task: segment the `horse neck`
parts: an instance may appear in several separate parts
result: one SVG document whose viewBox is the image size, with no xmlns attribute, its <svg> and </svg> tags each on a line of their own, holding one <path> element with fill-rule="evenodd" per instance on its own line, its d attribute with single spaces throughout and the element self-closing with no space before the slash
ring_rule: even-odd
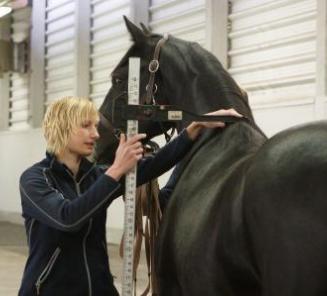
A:
<svg viewBox="0 0 327 296">
<path fill-rule="evenodd" d="M 197 45 L 179 41 L 174 39 L 178 41 L 172 43 L 163 55 L 163 60 L 166 54 L 168 63 L 164 59 L 161 64 L 163 76 L 163 87 L 170 104 L 198 114 L 203 114 L 220 109 L 225 109 L 234 108 L 255 123 L 249 105 L 242 97 L 240 89 L 231 77 L 214 56 Z M 178 129 L 185 127 L 189 122 L 183 122 Z"/>
<path fill-rule="evenodd" d="M 239 122 L 228 125 L 223 129 L 217 132 L 216 130 L 209 130 L 205 133 L 202 136 L 195 144 L 194 153 L 205 153 L 206 145 L 215 145 L 217 153 L 218 154 L 213 157 L 220 158 L 225 162 L 228 158 L 232 162 L 236 161 L 240 158 L 246 157 L 251 154 L 255 153 L 259 148 L 266 140 L 267 138 L 249 124 L 245 122 Z"/>
</svg>

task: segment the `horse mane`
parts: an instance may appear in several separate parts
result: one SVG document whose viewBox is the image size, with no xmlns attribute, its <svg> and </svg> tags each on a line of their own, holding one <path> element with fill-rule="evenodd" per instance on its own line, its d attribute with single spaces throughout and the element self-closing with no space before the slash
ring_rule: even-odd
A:
<svg viewBox="0 0 327 296">
<path fill-rule="evenodd" d="M 188 65 L 190 72 L 192 67 L 196 67 L 200 74 L 201 75 L 205 75 L 207 79 L 211 76 L 213 76 L 210 80 L 210 82 L 216 82 L 211 85 L 215 92 L 214 96 L 225 104 L 230 106 L 236 109 L 241 112 L 249 118 L 253 118 L 251 110 L 248 101 L 247 96 L 245 96 L 246 92 L 242 90 L 231 76 L 224 68 L 217 58 L 211 53 L 205 49 L 195 42 L 185 42 L 186 47 L 183 53 L 184 56 L 189 58 L 186 64 Z"/>
<path fill-rule="evenodd" d="M 186 95 L 188 100 L 197 100 L 204 104 L 200 107 L 199 102 L 194 102 L 194 108 L 200 112 L 207 112 L 219 109 L 226 109 L 233 108 L 246 117 L 254 128 L 264 135 L 261 129 L 256 125 L 249 103 L 247 94 L 235 81 L 214 55 L 195 42 L 189 42 L 169 35 L 169 43 L 173 48 L 174 54 L 178 55 L 175 60 L 187 75 L 191 84 L 193 84 L 192 89 Z M 189 105 L 193 105 L 191 101 Z M 193 86 L 197 84 L 197 87 Z"/>
</svg>

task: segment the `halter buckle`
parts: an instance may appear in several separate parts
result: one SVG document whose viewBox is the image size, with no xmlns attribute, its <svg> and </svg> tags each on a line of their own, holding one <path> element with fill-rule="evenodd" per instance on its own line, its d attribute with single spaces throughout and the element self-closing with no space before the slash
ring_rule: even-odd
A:
<svg viewBox="0 0 327 296">
<path fill-rule="evenodd" d="M 156 93 L 158 88 L 156 83 L 153 84 L 152 95 Z M 146 91 L 150 90 L 149 89 L 149 84 L 147 84 L 146 87 Z"/>
<path fill-rule="evenodd" d="M 154 59 L 150 61 L 149 66 L 148 68 L 150 73 L 154 73 L 157 72 L 158 68 L 159 70 L 159 61 L 155 59 Z"/>
</svg>

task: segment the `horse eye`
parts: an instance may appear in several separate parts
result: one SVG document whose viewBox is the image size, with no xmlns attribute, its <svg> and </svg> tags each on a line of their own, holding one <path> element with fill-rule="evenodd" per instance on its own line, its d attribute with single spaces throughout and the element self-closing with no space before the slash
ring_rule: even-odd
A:
<svg viewBox="0 0 327 296">
<path fill-rule="evenodd" d="M 113 77 L 113 82 L 114 84 L 118 84 L 122 83 L 122 79 L 115 77 L 114 79 Z"/>
</svg>

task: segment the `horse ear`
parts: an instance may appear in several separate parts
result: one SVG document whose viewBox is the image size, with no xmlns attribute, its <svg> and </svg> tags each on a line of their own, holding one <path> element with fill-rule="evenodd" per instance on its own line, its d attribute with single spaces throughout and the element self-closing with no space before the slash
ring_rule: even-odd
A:
<svg viewBox="0 0 327 296">
<path fill-rule="evenodd" d="M 142 43 L 145 41 L 146 37 L 142 30 L 139 28 L 134 24 L 125 16 L 123 16 L 124 18 L 125 23 L 127 28 L 131 35 L 132 39 L 135 43 Z"/>
<path fill-rule="evenodd" d="M 145 35 L 150 36 L 151 34 L 150 30 L 141 22 L 140 25 Z"/>
</svg>

